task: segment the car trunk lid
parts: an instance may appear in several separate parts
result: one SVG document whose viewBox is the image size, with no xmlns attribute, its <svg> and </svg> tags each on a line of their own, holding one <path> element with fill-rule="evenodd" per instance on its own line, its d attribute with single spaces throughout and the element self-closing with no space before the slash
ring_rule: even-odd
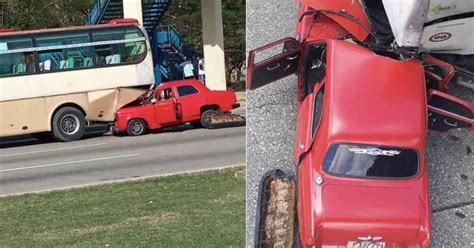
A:
<svg viewBox="0 0 474 248">
<path fill-rule="evenodd" d="M 407 244 L 416 242 L 420 223 L 420 201 L 416 191 L 410 188 L 398 187 L 390 187 L 351 185 L 325 185 L 323 189 L 322 196 L 323 211 L 321 224 L 319 223 L 317 234 L 323 245 L 346 245 L 348 241 L 364 241 L 385 242 L 388 244 Z"/>
</svg>

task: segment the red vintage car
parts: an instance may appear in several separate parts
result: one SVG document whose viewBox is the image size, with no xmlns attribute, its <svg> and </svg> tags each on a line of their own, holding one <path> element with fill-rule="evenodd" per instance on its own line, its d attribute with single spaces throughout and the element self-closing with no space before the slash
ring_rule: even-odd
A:
<svg viewBox="0 0 474 248">
<path fill-rule="evenodd" d="M 180 80 L 161 84 L 155 89 L 139 99 L 135 104 L 128 105 L 117 111 L 116 116 L 115 124 L 113 128 L 114 132 L 125 132 L 130 135 L 135 136 L 144 134 L 148 129 L 159 129 L 165 127 L 182 124 L 189 122 L 195 126 L 210 127 L 210 119 L 220 113 L 226 113 L 240 106 L 233 91 L 211 91 L 198 80 Z"/>
<path fill-rule="evenodd" d="M 297 130 L 294 151 L 297 176 L 296 182 L 287 174 L 279 170 L 271 171 L 265 175 L 260 186 L 260 193 L 257 210 L 255 247 L 292 247 L 294 233 L 299 234 L 296 242 L 303 247 L 370 247 L 377 248 L 400 247 L 429 247 L 431 240 L 431 211 L 429 193 L 428 165 L 425 158 L 425 141 L 428 128 L 439 131 L 461 128 L 474 129 L 473 112 L 474 108 L 471 103 L 445 93 L 447 85 L 452 77 L 450 69 L 445 75 L 432 75 L 432 68 L 437 66 L 444 69 L 445 65 L 428 58 L 424 60 L 411 51 L 395 51 L 380 46 L 384 36 L 375 29 L 367 17 L 361 1 L 300 0 L 301 4 L 297 17 L 296 39 L 286 38 L 249 52 L 247 79 L 249 89 L 259 88 L 292 74 L 297 74 L 298 107 Z M 292 206 L 296 205 L 298 231 L 294 232 L 292 227 L 294 222 Z M 431 84 L 432 78 L 439 82 Z M 288 204 L 278 204 L 284 200 Z"/>
<path fill-rule="evenodd" d="M 300 242 L 305 247 L 321 247 L 335 245 L 353 247 L 363 247 L 363 243 L 371 244 L 371 247 L 426 247 L 430 244 L 431 216 L 427 164 L 425 158 L 425 144 L 427 120 L 426 95 L 423 67 L 419 61 L 411 60 L 403 62 L 379 55 L 365 48 L 344 41 L 330 40 L 323 43 L 319 42 L 307 44 L 305 65 L 312 65 L 322 57 L 324 65 L 308 72 L 322 75 L 316 78 L 309 76 L 302 81 L 306 89 L 299 111 L 299 122 L 295 147 L 295 157 L 298 163 L 298 215 L 300 226 Z M 321 56 L 316 49 L 326 54 Z"/>
<path fill-rule="evenodd" d="M 286 47 L 279 57 L 254 64 L 250 71 L 250 88 L 257 87 L 298 71 L 299 100 L 298 105 L 297 134 L 295 145 L 295 160 L 297 164 L 297 206 L 299 229 L 299 243 L 304 247 L 428 247 L 431 237 L 431 215 L 427 167 L 425 156 L 425 141 L 427 129 L 427 97 L 423 65 L 417 60 L 401 61 L 379 55 L 368 49 L 349 42 L 331 39 L 307 42 L 303 46 L 296 40 L 288 38 L 265 47 L 261 50 L 280 45 Z M 254 51 L 248 58 L 254 59 Z"/>
</svg>

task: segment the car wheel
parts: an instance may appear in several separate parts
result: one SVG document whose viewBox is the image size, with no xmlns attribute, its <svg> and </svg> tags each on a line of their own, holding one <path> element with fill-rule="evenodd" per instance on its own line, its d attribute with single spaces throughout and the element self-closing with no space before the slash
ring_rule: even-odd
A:
<svg viewBox="0 0 474 248">
<path fill-rule="evenodd" d="M 145 123 L 143 120 L 137 119 L 135 119 L 130 121 L 127 127 L 127 134 L 131 136 L 137 136 L 145 134 L 147 128 Z"/>
<path fill-rule="evenodd" d="M 212 118 L 215 118 L 219 114 L 217 110 L 211 109 L 207 109 L 209 110 L 205 110 L 201 115 L 201 119 L 200 122 L 203 127 L 209 129 L 211 128 L 211 122 Z"/>
<path fill-rule="evenodd" d="M 52 134 L 55 139 L 59 141 L 66 142 L 78 140 L 82 137 L 85 132 L 86 126 L 86 122 L 84 114 L 76 108 L 72 107 L 64 107 L 57 111 L 53 117 L 52 124 Z"/>
</svg>

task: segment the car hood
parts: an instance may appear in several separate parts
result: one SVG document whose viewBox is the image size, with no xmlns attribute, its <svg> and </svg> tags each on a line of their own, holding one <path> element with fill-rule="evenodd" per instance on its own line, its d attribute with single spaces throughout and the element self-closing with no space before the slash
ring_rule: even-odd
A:
<svg viewBox="0 0 474 248">
<path fill-rule="evenodd" d="M 137 113 L 137 112 L 145 110 L 148 105 L 149 104 L 145 104 L 141 105 L 138 103 L 138 105 L 129 105 L 125 107 L 123 107 L 117 111 L 117 114 L 118 116 L 131 113 Z"/>
<path fill-rule="evenodd" d="M 347 185 L 325 185 L 322 191 L 322 217 L 317 229 L 317 236 L 322 245 L 347 245 L 347 241 L 357 241 L 369 236 L 374 237 L 380 241 L 389 244 L 415 244 L 420 226 L 420 201 L 419 196 L 412 188 Z"/>
</svg>

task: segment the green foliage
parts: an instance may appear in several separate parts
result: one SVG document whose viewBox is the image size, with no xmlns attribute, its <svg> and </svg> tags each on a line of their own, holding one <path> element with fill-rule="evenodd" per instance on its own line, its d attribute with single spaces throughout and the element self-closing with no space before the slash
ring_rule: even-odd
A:
<svg viewBox="0 0 474 248">
<path fill-rule="evenodd" d="M 230 81 L 230 76 L 233 70 L 237 72 L 237 78 L 240 78 L 241 69 L 245 62 L 245 22 L 246 16 L 245 1 L 241 0 L 222 0 L 222 8 L 224 31 L 224 46 L 226 57 L 226 61 L 227 81 Z M 194 0 L 173 0 L 171 6 L 163 20 L 163 24 L 170 25 L 174 25 L 186 41 L 187 41 L 202 54 L 203 43 L 202 36 L 202 26 L 200 1 Z"/>
<path fill-rule="evenodd" d="M 94 1 L 92 0 L 17 0 L 13 1 L 8 1 L 6 5 L 6 21 L 4 26 L 20 30 L 24 30 L 61 27 L 84 24 L 88 10 Z"/>
</svg>

